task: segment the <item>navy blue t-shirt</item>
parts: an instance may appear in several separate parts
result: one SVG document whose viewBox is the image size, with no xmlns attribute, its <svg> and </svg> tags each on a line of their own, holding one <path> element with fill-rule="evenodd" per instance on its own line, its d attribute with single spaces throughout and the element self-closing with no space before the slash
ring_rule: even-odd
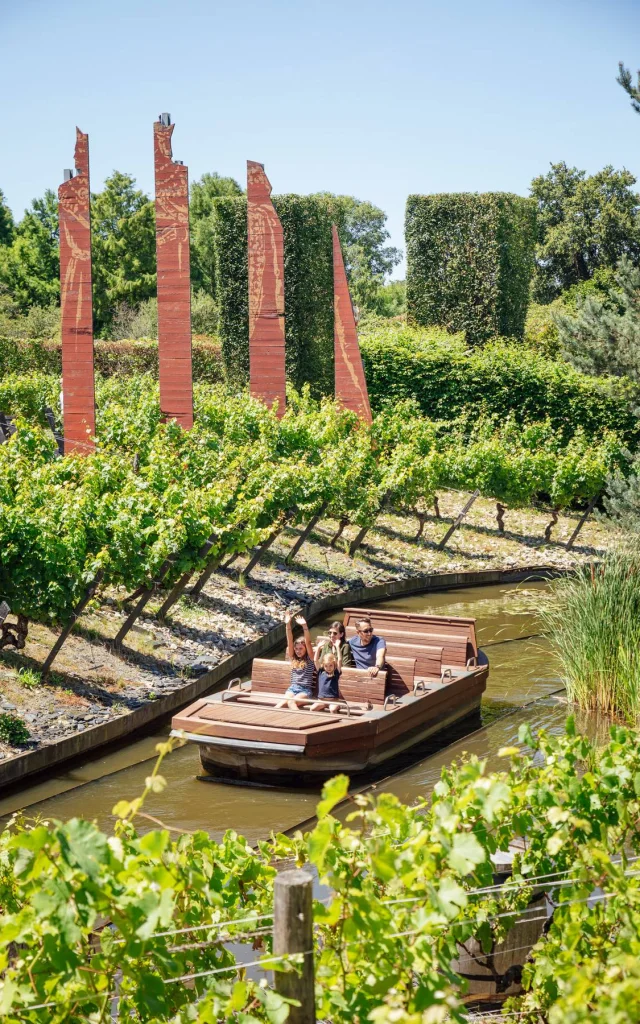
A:
<svg viewBox="0 0 640 1024">
<path fill-rule="evenodd" d="M 318 698 L 339 698 L 339 679 L 340 673 L 337 668 L 331 675 L 323 668 L 318 671 Z"/>
<path fill-rule="evenodd" d="M 358 636 L 349 639 L 348 643 L 351 648 L 356 669 L 364 669 L 372 667 L 376 665 L 376 657 L 379 651 L 386 648 L 386 643 L 384 639 L 373 634 L 371 639 L 367 645 L 362 645 Z"/>
</svg>

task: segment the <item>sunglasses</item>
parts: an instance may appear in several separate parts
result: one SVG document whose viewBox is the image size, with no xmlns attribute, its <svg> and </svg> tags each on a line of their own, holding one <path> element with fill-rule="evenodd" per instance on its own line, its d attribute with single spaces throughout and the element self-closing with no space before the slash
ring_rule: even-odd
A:
<svg viewBox="0 0 640 1024">
<path fill-rule="evenodd" d="M 340 635 L 339 632 L 340 631 L 333 629 L 335 630 L 329 630 L 329 635 Z"/>
<path fill-rule="evenodd" d="M 371 634 L 373 633 L 373 629 L 371 628 L 365 628 L 367 629 L 362 629 L 358 631 L 362 633 L 365 634 Z"/>
</svg>

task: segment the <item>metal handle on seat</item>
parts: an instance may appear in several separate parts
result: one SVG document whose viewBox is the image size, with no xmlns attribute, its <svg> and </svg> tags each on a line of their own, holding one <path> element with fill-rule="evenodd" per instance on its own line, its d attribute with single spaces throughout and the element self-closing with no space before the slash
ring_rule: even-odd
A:
<svg viewBox="0 0 640 1024">
<path fill-rule="evenodd" d="M 413 696 L 417 695 L 418 691 L 421 689 L 426 692 L 426 686 L 424 680 L 415 680 L 413 688 Z"/>
<path fill-rule="evenodd" d="M 453 679 L 453 674 L 450 668 L 447 668 L 441 671 L 441 682 L 443 682 L 447 678 Z"/>
<path fill-rule="evenodd" d="M 473 667 L 477 667 L 478 662 L 477 662 L 477 657 L 473 656 L 467 660 L 466 667 L 469 668 Z"/>
<path fill-rule="evenodd" d="M 390 694 L 384 699 L 383 710 L 387 710 L 387 705 L 390 701 L 390 703 L 397 704 L 398 700 L 395 694 Z"/>
</svg>

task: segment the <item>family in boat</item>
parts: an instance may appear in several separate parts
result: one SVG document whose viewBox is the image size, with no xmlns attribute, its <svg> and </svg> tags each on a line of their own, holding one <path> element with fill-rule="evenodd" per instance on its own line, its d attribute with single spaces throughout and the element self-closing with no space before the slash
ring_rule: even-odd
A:
<svg viewBox="0 0 640 1024">
<path fill-rule="evenodd" d="M 343 668 L 351 667 L 367 671 L 374 678 L 385 666 L 386 642 L 382 637 L 375 635 L 370 617 L 365 616 L 355 621 L 356 636 L 347 641 L 345 627 L 339 620 L 332 623 L 328 632 L 328 639 L 321 639 L 313 650 L 307 621 L 300 615 L 295 617 L 295 622 L 302 627 L 303 635 L 294 640 L 291 614 L 285 616 L 287 643 L 287 658 L 291 665 L 291 681 L 282 701 L 278 706 L 295 706 L 296 700 L 307 701 L 313 697 L 314 671 L 317 672 L 317 694 L 319 702 L 339 700 L 339 678 Z M 339 705 L 329 704 L 329 711 L 338 711 Z"/>
</svg>

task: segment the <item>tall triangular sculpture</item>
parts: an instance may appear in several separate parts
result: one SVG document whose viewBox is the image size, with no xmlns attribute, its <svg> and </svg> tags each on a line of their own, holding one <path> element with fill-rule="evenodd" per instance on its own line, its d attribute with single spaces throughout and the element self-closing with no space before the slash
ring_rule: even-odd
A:
<svg viewBox="0 0 640 1024">
<path fill-rule="evenodd" d="M 193 424 L 192 345 L 191 326 L 189 206 L 188 193 L 188 169 L 180 162 L 173 162 L 171 140 L 174 129 L 168 114 L 162 114 L 154 126 L 154 145 L 158 320 L 158 341 L 160 400 L 162 414 L 165 419 L 175 419 L 184 429 L 190 429 Z"/>
<path fill-rule="evenodd" d="M 280 417 L 284 414 L 286 401 L 284 275 L 284 252 L 282 227 L 271 200 L 271 186 L 261 163 L 247 161 L 247 207 L 248 251 L 250 392 L 270 407 L 277 401 L 277 413 Z"/>
<path fill-rule="evenodd" d="M 337 228 L 333 224 L 334 320 L 335 396 L 342 405 L 355 412 L 368 423 L 373 422 L 364 372 L 358 341 L 356 325 Z"/>
<path fill-rule="evenodd" d="M 58 192 L 60 259 L 63 419 L 64 425 L 65 453 L 89 454 L 94 448 L 93 438 L 95 434 L 95 406 L 91 253 L 90 196 L 88 135 L 76 128 L 75 171 L 65 171 L 65 179 Z"/>
</svg>

